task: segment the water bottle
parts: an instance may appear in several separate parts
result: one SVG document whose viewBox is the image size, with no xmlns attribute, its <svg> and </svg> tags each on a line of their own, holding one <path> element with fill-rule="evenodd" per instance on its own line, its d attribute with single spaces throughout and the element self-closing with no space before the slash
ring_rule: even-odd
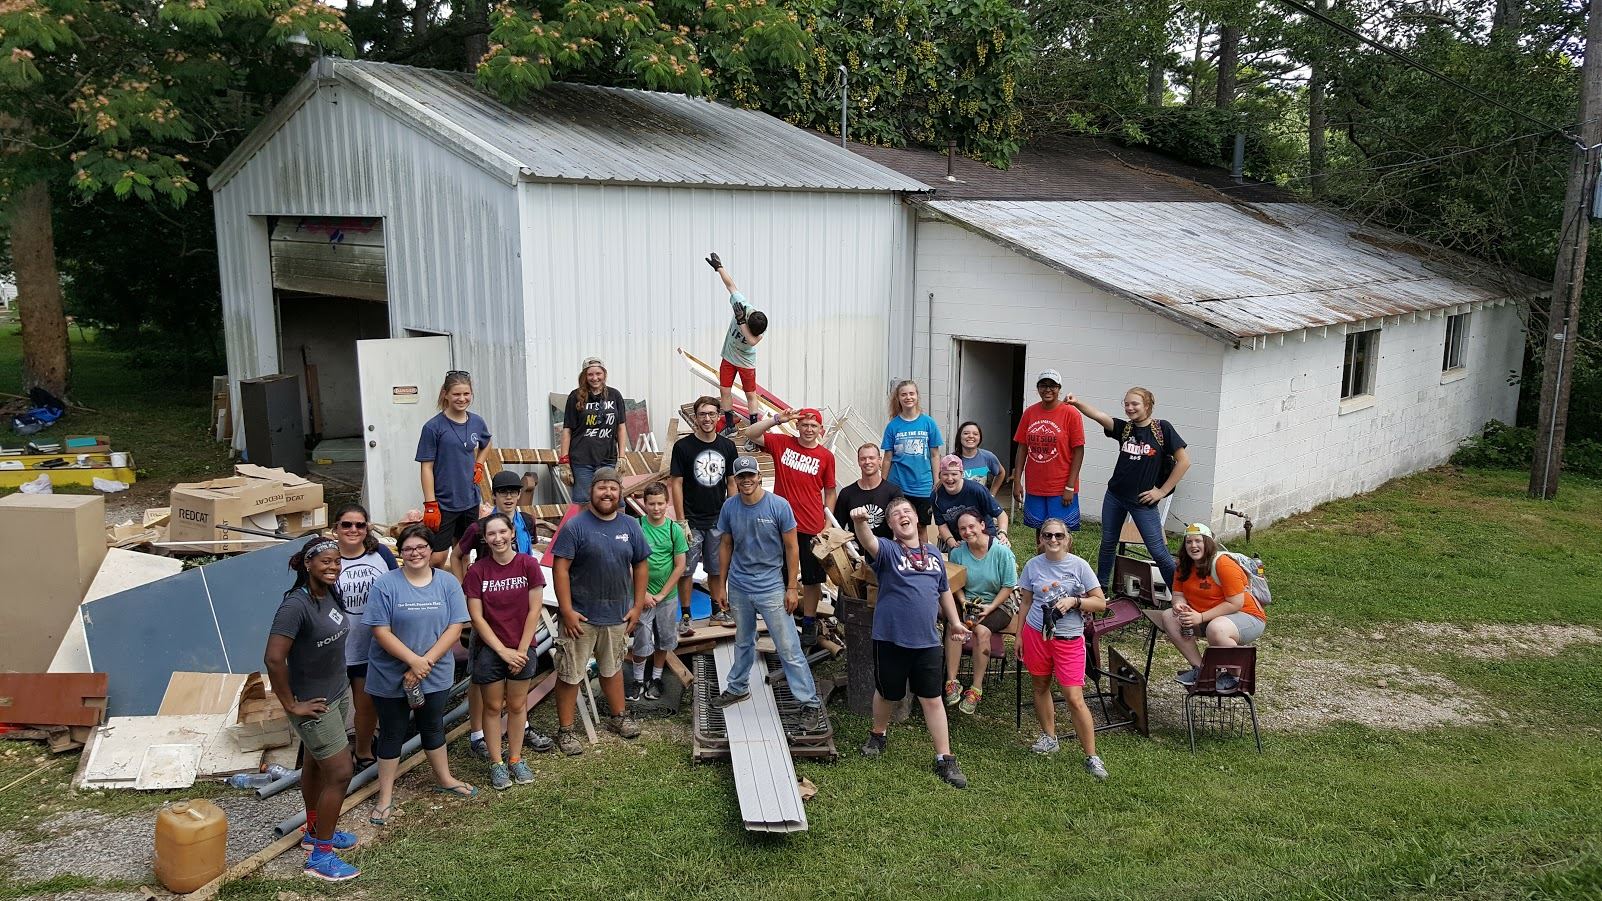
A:
<svg viewBox="0 0 1602 901">
<path fill-rule="evenodd" d="M 263 787 L 278 780 L 269 773 L 262 773 L 242 773 L 229 776 L 226 781 L 229 786 L 238 789 L 254 789 Z"/>
<path fill-rule="evenodd" d="M 424 705 L 426 699 L 422 687 L 422 683 L 419 682 L 405 689 L 405 696 L 410 708 L 414 710 L 420 708 Z"/>
</svg>

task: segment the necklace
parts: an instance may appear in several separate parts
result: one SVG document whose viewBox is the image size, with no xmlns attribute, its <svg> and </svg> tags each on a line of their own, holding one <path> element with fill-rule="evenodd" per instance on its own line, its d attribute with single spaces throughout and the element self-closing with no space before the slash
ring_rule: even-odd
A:
<svg viewBox="0 0 1602 901">
<path fill-rule="evenodd" d="M 447 415 L 445 419 L 450 424 L 452 432 L 455 434 L 464 450 L 470 450 L 469 444 L 468 435 L 462 432 L 457 423 Z"/>
</svg>

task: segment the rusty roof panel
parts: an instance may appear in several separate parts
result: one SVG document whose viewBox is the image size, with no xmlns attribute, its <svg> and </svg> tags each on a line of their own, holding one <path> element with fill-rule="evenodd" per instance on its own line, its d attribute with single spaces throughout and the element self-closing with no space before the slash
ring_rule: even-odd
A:
<svg viewBox="0 0 1602 901">
<path fill-rule="evenodd" d="M 1098 285 L 1224 340 L 1253 337 L 1479 302 L 1539 296 L 1549 290 L 1542 282 L 1383 230 L 1361 226 L 1315 206 L 1296 203 L 1231 204 L 1201 201 L 1008 201 L 929 200 L 921 207 L 1066 273 Z"/>
</svg>

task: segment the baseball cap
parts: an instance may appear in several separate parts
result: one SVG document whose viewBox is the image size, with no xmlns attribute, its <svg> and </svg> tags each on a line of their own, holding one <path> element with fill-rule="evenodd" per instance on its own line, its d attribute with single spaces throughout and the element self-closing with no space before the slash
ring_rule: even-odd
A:
<svg viewBox="0 0 1602 901">
<path fill-rule="evenodd" d="M 1199 535 L 1209 538 L 1214 538 L 1214 532 L 1204 523 L 1198 523 L 1187 524 L 1184 532 L 1184 536 Z"/>
<path fill-rule="evenodd" d="M 609 466 L 603 466 L 596 470 L 592 477 L 592 484 L 603 481 L 609 481 L 617 483 L 621 486 L 621 476 L 616 468 Z"/>
<path fill-rule="evenodd" d="M 522 490 L 522 480 L 516 473 L 506 470 L 502 470 L 494 475 L 492 482 L 492 492 L 499 492 L 503 490 Z"/>
<path fill-rule="evenodd" d="M 821 413 L 818 409 L 808 407 L 806 408 L 800 408 L 796 411 L 798 420 L 810 418 L 822 424 L 822 417 Z"/>
<path fill-rule="evenodd" d="M 1063 384 L 1061 375 L 1057 370 L 1048 368 L 1042 371 L 1037 378 L 1036 383 L 1037 385 L 1043 382 L 1051 382 L 1060 386 Z"/>
<path fill-rule="evenodd" d="M 735 459 L 732 469 L 732 474 L 736 476 L 744 474 L 760 474 L 760 468 L 758 462 L 754 457 L 747 455 L 741 455 Z"/>
<path fill-rule="evenodd" d="M 581 366 L 581 371 L 586 370 L 592 366 L 602 368 L 604 372 L 607 368 L 602 359 L 595 357 L 585 358 Z"/>
<path fill-rule="evenodd" d="M 955 454 L 946 454 L 940 458 L 939 465 L 939 469 L 942 470 L 952 466 L 962 469 L 964 465 L 961 457 Z"/>
</svg>

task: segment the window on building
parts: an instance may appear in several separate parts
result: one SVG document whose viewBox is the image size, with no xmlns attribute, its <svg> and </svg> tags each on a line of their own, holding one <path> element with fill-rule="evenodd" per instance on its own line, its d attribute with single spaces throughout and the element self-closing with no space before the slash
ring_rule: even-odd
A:
<svg viewBox="0 0 1602 901">
<path fill-rule="evenodd" d="M 1372 393 L 1377 356 L 1379 329 L 1349 333 L 1346 337 L 1341 400 Z"/>
<path fill-rule="evenodd" d="M 1466 352 L 1470 315 L 1466 313 L 1447 317 L 1447 321 L 1443 352 L 1442 371 L 1448 371 L 1466 367 Z"/>
</svg>

